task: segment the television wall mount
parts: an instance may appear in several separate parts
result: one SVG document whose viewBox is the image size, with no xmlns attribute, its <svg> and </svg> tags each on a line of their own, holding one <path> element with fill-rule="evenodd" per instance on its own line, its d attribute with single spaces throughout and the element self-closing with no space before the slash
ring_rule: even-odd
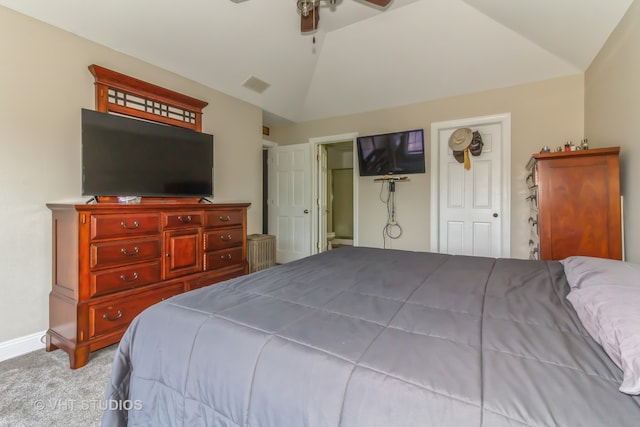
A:
<svg viewBox="0 0 640 427">
<path fill-rule="evenodd" d="M 395 183 L 398 182 L 404 182 L 409 181 L 408 177 L 407 176 L 385 175 L 377 179 L 376 177 L 373 182 L 385 182 L 385 180 L 388 184 L 388 188 L 390 193 L 395 192 Z"/>
</svg>

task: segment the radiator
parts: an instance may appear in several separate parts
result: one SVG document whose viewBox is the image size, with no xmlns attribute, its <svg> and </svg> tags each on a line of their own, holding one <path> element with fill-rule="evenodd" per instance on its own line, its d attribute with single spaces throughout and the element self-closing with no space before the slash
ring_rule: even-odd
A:
<svg viewBox="0 0 640 427">
<path fill-rule="evenodd" d="M 253 234 L 247 236 L 247 254 L 250 273 L 254 272 L 275 266 L 276 262 L 276 241 L 275 236 L 262 234 Z"/>
</svg>

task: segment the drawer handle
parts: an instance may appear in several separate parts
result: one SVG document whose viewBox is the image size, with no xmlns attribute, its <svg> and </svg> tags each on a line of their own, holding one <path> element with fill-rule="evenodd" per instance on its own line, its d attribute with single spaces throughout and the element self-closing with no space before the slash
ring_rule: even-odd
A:
<svg viewBox="0 0 640 427">
<path fill-rule="evenodd" d="M 131 278 L 127 278 L 125 274 L 122 274 L 120 277 L 121 280 L 127 282 L 133 281 L 137 280 L 139 276 L 138 272 L 134 272 Z"/>
<path fill-rule="evenodd" d="M 536 200 L 536 198 L 537 198 L 535 194 L 533 194 L 529 196 L 525 199 L 529 201 Z"/>
<path fill-rule="evenodd" d="M 118 310 L 116 316 L 117 317 L 112 318 L 106 313 L 102 316 L 105 320 L 112 321 L 118 320 L 119 319 L 123 316 L 123 312 L 120 310 Z"/>
<path fill-rule="evenodd" d="M 229 215 L 225 216 L 227 217 L 219 216 L 219 220 L 225 222 L 227 222 L 231 220 L 230 216 Z"/>
<path fill-rule="evenodd" d="M 233 238 L 232 237 L 229 233 L 226 237 L 224 235 L 220 235 L 220 239 L 224 241 L 229 241 Z"/>
<path fill-rule="evenodd" d="M 121 225 L 122 228 L 131 230 L 132 229 L 137 229 L 139 226 L 139 222 L 134 220 L 132 226 L 128 226 L 126 222 L 127 221 L 122 221 L 120 225 Z"/>
<path fill-rule="evenodd" d="M 133 252 L 127 252 L 129 251 L 125 248 L 121 248 L 121 253 L 127 256 L 133 256 L 138 254 L 139 252 L 140 251 L 138 246 L 135 246 Z"/>
<path fill-rule="evenodd" d="M 532 224 L 532 225 L 536 225 L 537 223 L 537 219 L 536 221 L 533 217 L 529 217 L 528 222 Z"/>
<path fill-rule="evenodd" d="M 221 259 L 223 259 L 224 261 L 225 258 L 230 260 L 232 259 L 232 255 L 231 254 L 227 254 L 225 257 L 225 255 L 221 255 L 220 258 Z"/>
<path fill-rule="evenodd" d="M 178 220 L 183 223 L 188 223 L 192 221 L 192 218 L 189 214 L 187 217 L 177 216 Z"/>
</svg>

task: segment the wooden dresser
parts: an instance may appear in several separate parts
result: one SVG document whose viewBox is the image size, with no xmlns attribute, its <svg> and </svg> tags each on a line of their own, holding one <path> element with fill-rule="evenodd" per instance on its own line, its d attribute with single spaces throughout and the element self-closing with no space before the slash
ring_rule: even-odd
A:
<svg viewBox="0 0 640 427">
<path fill-rule="evenodd" d="M 560 260 L 573 255 L 589 256 L 614 259 L 622 259 L 622 241 L 619 154 L 619 147 L 562 152 L 534 154 L 526 166 L 530 173 L 526 180 L 530 190 L 529 201 L 531 209 L 529 224 L 531 228 L 530 247 L 530 258 L 546 260 Z"/>
<path fill-rule="evenodd" d="M 245 274 L 249 271 L 246 257 L 246 212 L 249 204 L 153 203 L 137 204 L 100 203 L 96 204 L 47 204 L 53 215 L 53 275 L 46 349 L 50 351 L 59 348 L 68 353 L 71 368 L 83 367 L 87 362 L 90 352 L 117 342 L 135 316 L 148 307 L 171 296 Z"/>
</svg>

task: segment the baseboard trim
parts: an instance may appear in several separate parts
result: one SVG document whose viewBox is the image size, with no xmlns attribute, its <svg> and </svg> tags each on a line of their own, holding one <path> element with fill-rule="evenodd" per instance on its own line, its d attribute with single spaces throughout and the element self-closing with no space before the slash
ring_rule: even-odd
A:
<svg viewBox="0 0 640 427">
<path fill-rule="evenodd" d="M 29 335 L 21 337 L 0 343 L 0 362 L 9 359 L 34 351 L 45 347 L 43 336 L 46 334 L 46 331 L 43 331 Z"/>
<path fill-rule="evenodd" d="M 343 238 L 334 238 L 331 243 L 333 244 L 352 245 L 353 245 L 353 239 Z"/>
</svg>

